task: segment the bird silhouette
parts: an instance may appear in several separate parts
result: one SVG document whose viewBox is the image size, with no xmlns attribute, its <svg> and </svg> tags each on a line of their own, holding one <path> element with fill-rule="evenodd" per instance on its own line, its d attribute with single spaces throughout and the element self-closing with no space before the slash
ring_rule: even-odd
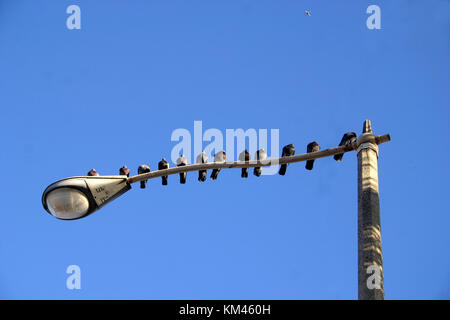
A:
<svg viewBox="0 0 450 320">
<path fill-rule="evenodd" d="M 181 166 L 186 166 L 188 162 L 185 156 L 182 154 L 177 160 L 176 162 L 178 167 Z M 178 175 L 180 175 L 180 183 L 185 185 L 186 181 L 187 172 L 182 172 Z"/>
<path fill-rule="evenodd" d="M 311 10 L 305 10 L 305 16 L 311 16 Z"/>
<path fill-rule="evenodd" d="M 263 148 L 257 151 L 255 156 L 256 160 L 261 161 L 267 159 L 267 154 Z M 262 172 L 262 171 L 261 167 L 255 167 L 254 170 L 254 175 L 258 177 L 261 176 Z"/>
<path fill-rule="evenodd" d="M 339 145 L 340 146 L 344 146 L 350 145 L 354 142 L 356 141 L 356 133 L 354 132 L 349 132 L 344 134 Z M 342 159 L 344 155 L 344 153 L 342 153 L 334 155 L 334 159 L 338 162 L 340 162 Z"/>
<path fill-rule="evenodd" d="M 220 151 L 214 155 L 214 162 L 225 162 L 226 160 L 226 155 L 225 151 Z M 216 168 L 218 169 L 213 169 L 213 170 L 210 177 L 211 179 L 212 180 L 216 180 L 218 175 L 220 171 L 220 168 Z"/>
<path fill-rule="evenodd" d="M 320 150 L 320 146 L 319 145 L 315 140 L 307 145 L 307 153 L 316 152 Z M 306 163 L 305 168 L 308 170 L 313 170 L 314 160 L 308 160 Z"/>
<path fill-rule="evenodd" d="M 196 163 L 203 164 L 208 162 L 208 158 L 204 150 L 202 153 L 198 155 L 196 159 Z M 207 175 L 207 170 L 199 170 L 198 181 L 202 182 L 206 181 Z"/>
<path fill-rule="evenodd" d="M 126 175 L 128 178 L 130 173 L 129 167 L 128 169 L 126 165 L 124 165 L 121 169 L 120 167 L 119 174 L 120 175 Z"/>
<path fill-rule="evenodd" d="M 93 167 L 87 174 L 87 176 L 99 176 L 99 174 Z"/>
<path fill-rule="evenodd" d="M 282 150 L 282 157 L 284 157 L 291 156 L 295 154 L 295 149 L 292 143 L 288 145 L 284 146 Z M 285 175 L 287 169 L 287 165 L 289 164 L 282 164 L 280 167 L 279 174 L 281 175 Z"/>
<path fill-rule="evenodd" d="M 161 158 L 163 159 L 158 163 L 158 170 L 162 170 L 167 169 L 169 168 L 169 164 L 165 158 Z M 167 185 L 168 183 L 168 176 L 162 176 L 162 185 Z"/>
<path fill-rule="evenodd" d="M 249 162 L 250 158 L 250 153 L 246 150 L 245 150 L 241 152 L 239 156 L 239 161 L 242 161 Z M 247 168 L 242 168 L 241 175 L 242 178 L 246 178 L 248 177 L 248 173 L 249 169 Z"/>
<path fill-rule="evenodd" d="M 143 164 L 138 167 L 138 174 L 141 174 L 148 173 L 152 170 L 150 170 L 150 166 L 146 164 Z M 145 189 L 146 187 L 147 180 L 143 180 L 141 181 L 140 182 L 140 187 L 141 189 Z"/>
</svg>

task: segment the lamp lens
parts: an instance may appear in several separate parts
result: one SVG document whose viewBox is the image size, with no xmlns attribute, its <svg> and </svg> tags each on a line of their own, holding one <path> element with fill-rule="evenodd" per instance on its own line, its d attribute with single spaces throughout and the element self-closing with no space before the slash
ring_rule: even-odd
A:
<svg viewBox="0 0 450 320">
<path fill-rule="evenodd" d="M 47 206 L 50 211 L 52 215 L 60 219 L 69 220 L 79 218 L 83 216 L 88 212 L 89 206 L 89 201 L 87 197 L 80 191 L 76 189 L 70 188 L 58 188 L 48 193 L 46 200 Z"/>
</svg>

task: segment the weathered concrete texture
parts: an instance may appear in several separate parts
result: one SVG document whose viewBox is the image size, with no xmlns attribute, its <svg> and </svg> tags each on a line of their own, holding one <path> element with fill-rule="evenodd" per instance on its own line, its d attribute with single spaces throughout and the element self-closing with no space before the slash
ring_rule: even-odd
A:
<svg viewBox="0 0 450 320">
<path fill-rule="evenodd" d="M 382 256 L 380 216 L 378 180 L 378 169 L 377 165 L 378 155 L 378 148 L 375 143 L 371 145 L 360 149 L 358 153 L 358 298 L 362 300 L 380 300 L 384 299 L 384 282 Z"/>
</svg>

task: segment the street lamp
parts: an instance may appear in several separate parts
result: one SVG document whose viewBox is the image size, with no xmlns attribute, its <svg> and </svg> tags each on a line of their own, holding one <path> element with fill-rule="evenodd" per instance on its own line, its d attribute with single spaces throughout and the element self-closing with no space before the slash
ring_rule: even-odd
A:
<svg viewBox="0 0 450 320">
<path fill-rule="evenodd" d="M 46 211 L 58 219 L 67 220 L 75 220 L 87 216 L 132 188 L 125 176 L 82 176 L 80 177 L 73 177 L 60 180 L 48 186 L 45 190 L 42 197 L 42 203 Z"/>
<path fill-rule="evenodd" d="M 245 168 L 271 166 L 313 160 L 352 151 L 358 148 L 359 144 L 354 143 L 309 153 L 262 160 L 237 161 L 225 162 L 200 163 L 147 172 L 130 177 L 124 175 L 112 176 L 85 176 L 73 177 L 60 180 L 52 184 L 45 189 L 42 198 L 42 204 L 46 211 L 57 218 L 65 220 L 74 220 L 87 216 L 124 193 L 130 189 L 132 183 L 143 181 L 154 178 L 187 172 L 203 170 L 238 168 Z M 389 141 L 390 139 L 389 135 L 375 136 L 372 134 L 366 137 L 363 133 L 364 138 L 362 142 L 369 142 L 376 145 Z M 368 143 L 362 143 L 363 147 Z"/>
<path fill-rule="evenodd" d="M 73 220 L 85 217 L 121 195 L 130 189 L 133 183 L 170 175 L 202 170 L 258 167 L 279 165 L 283 165 L 296 162 L 309 161 L 330 156 L 340 156 L 335 160 L 339 161 L 344 153 L 356 150 L 358 161 L 358 293 L 359 299 L 370 300 L 384 299 L 384 281 L 382 261 L 380 216 L 378 182 L 378 167 L 377 163 L 379 154 L 378 145 L 390 141 L 389 134 L 378 136 L 373 135 L 370 120 L 365 120 L 363 128 L 363 134 L 349 143 L 342 143 L 337 147 L 300 154 L 263 160 L 235 161 L 227 162 L 199 163 L 145 172 L 129 178 L 125 175 L 113 176 L 84 176 L 67 178 L 56 182 L 46 188 L 42 197 L 42 203 L 46 211 L 57 218 L 65 220 Z M 368 282 L 372 277 L 371 270 L 375 270 L 375 286 L 369 286 Z"/>
</svg>

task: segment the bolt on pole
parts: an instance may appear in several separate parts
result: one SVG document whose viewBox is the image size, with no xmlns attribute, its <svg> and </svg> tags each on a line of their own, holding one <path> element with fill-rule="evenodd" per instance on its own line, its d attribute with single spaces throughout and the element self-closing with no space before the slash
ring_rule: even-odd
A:
<svg viewBox="0 0 450 320">
<path fill-rule="evenodd" d="M 363 127 L 363 134 L 357 138 L 358 176 L 358 299 L 363 300 L 384 300 L 384 283 L 380 218 L 379 194 L 378 177 L 378 162 L 379 151 L 376 139 L 372 132 L 370 120 L 365 120 Z"/>
</svg>

